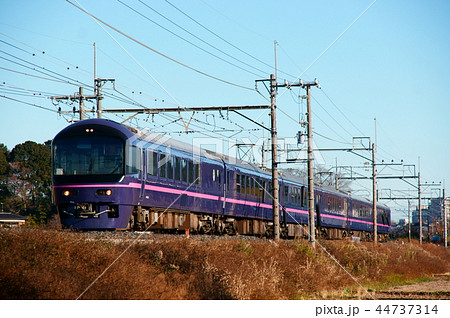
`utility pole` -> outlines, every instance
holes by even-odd
[[[445,198],[445,184],[444,186],[443,194],[444,198],[443,202],[444,208],[444,247],[447,247],[448,245],[447,237],[448,235],[448,231],[447,220],[448,222],[447,216],[448,210],[447,210],[450,204],[450,200],[447,200],[446,196]]]
[[[373,191],[373,240],[374,244],[376,244],[378,240],[377,225],[377,195],[376,174],[376,164],[375,157],[376,149],[376,145],[374,142],[372,145],[372,171]]]
[[[308,225],[309,239],[313,247],[315,247],[315,220],[314,213],[315,215],[314,192],[314,181],[313,160],[312,137],[312,122],[311,99],[311,85],[306,85],[307,97],[307,133],[308,137],[307,154],[307,162],[308,184],[308,212],[309,220]]]
[[[412,201],[408,200],[408,242],[411,243],[411,202]]]
[[[85,111],[84,102],[83,87],[79,87],[79,104],[80,120],[84,120],[85,118]]]
[[[108,79],[96,78],[94,81],[94,92],[95,98],[97,102],[97,118],[102,118],[103,109],[102,108],[102,102],[103,98],[102,91],[102,87],[106,82],[110,82],[114,83],[116,81],[113,79]]]
[[[419,220],[419,243],[422,244],[423,236],[423,223],[422,218],[421,195],[421,191],[420,172],[420,158],[419,156],[418,163],[418,202]]]
[[[77,101],[79,104],[79,119],[84,121],[85,117],[85,113],[86,113],[84,105],[84,100],[96,99],[96,95],[84,95],[84,91],[83,87],[79,87],[78,93],[74,93],[74,95],[73,96],[69,95],[65,96],[53,96],[52,99],[57,101],[62,100],[66,100]],[[58,113],[62,114],[63,113],[70,113],[73,111],[63,111],[59,110]]]
[[[378,202],[377,188],[376,173],[377,175],[376,164],[376,157],[375,159],[377,140],[377,129],[376,118],[374,118],[374,123],[375,143],[372,144],[372,171],[373,193],[373,209],[372,207],[373,213],[373,236],[374,236],[373,240],[374,244],[376,244],[378,240],[377,217],[377,200]]]
[[[312,139],[311,110],[311,95],[310,90],[311,86],[316,86],[320,88],[317,80],[310,83],[305,83],[301,80],[297,83],[290,83],[286,82],[282,84],[277,84],[275,75],[271,73],[270,79],[258,80],[255,82],[265,82],[270,81],[271,111],[271,130],[272,170],[272,178],[273,190],[272,188],[273,206],[274,232],[274,239],[279,241],[279,232],[280,228],[279,219],[279,196],[278,173],[277,142],[276,117],[276,100],[277,88],[281,87],[285,87],[289,89],[292,87],[301,87],[307,90],[308,111],[308,159],[308,192],[309,196],[308,200],[309,222],[309,239],[312,243],[313,247],[315,247],[314,197],[314,185],[313,158]]]
[[[102,108],[102,101],[103,97],[102,92],[102,86],[107,82],[114,82],[114,79],[108,79],[96,78],[94,81],[94,95],[84,95],[84,91],[83,87],[79,87],[79,91],[72,96],[71,95],[63,96],[53,96],[52,99],[57,101],[62,100],[66,100],[77,101],[79,104],[79,119],[84,121],[86,112],[84,105],[84,100],[97,100],[97,117],[101,119],[103,111]],[[69,113],[72,111],[58,111],[58,113]]]
[[[273,212],[274,234],[274,240],[277,241],[280,239],[280,231],[279,208],[279,195],[278,172],[277,145],[277,139],[276,116],[276,103],[277,85],[275,75],[271,73],[270,78],[270,87],[271,103],[270,107],[271,113],[271,142],[272,164],[272,183],[273,187],[272,191],[273,201]]]

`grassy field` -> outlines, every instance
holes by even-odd
[[[356,243],[349,241],[321,241],[327,252],[318,247],[314,251],[306,241],[283,241],[276,243],[269,241],[239,237],[220,239],[204,237],[192,237],[186,240],[183,236],[145,235],[126,250],[135,239],[125,235],[106,234],[99,236],[75,232],[24,228],[20,229],[0,229],[0,299],[76,299],[82,294],[81,299],[350,299],[367,298],[366,290],[374,291],[391,286],[430,279],[432,274],[450,272],[450,252],[442,247],[430,244],[423,245],[391,242],[375,246],[371,243]],[[86,291],[87,287],[108,268],[106,272]]]

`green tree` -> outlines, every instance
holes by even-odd
[[[9,152],[7,148],[4,144],[0,144],[0,201],[2,204],[2,209],[7,210],[7,208],[6,204],[11,194],[8,190],[7,184],[6,183],[10,169],[10,167],[9,163],[7,159],[9,154]]]
[[[26,215],[30,215],[40,223],[48,221],[52,215],[51,202],[51,151],[49,143],[43,144],[39,144],[32,141],[29,141],[15,146],[9,155],[10,169],[8,177],[7,186],[14,197],[14,201],[19,212]]]

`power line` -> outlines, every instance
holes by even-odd
[[[351,137],[353,137],[353,134],[352,134],[338,121],[322,106],[314,96],[313,97],[314,100],[320,108],[337,124],[340,127]]]
[[[23,101],[9,97],[2,95],[0,95],[1,98],[9,99],[10,100],[25,104],[31,106],[35,107],[49,111],[56,113],[58,113],[59,112],[53,109],[49,108],[34,104]]]
[[[273,66],[265,62],[246,52],[235,45],[216,33],[211,30],[190,16],[177,7],[167,0],[165,0],[166,2],[179,12],[204,29],[215,36],[231,46],[239,51],[257,61],[270,68],[273,68]],[[280,70],[278,71],[280,72],[291,77],[295,77],[295,76],[284,72]],[[142,2],[141,0],[138,1]]]
[[[28,47],[42,54],[50,57],[72,67],[72,70],[76,69],[76,72],[81,71],[88,74],[92,74],[76,65],[74,65],[68,62],[58,58],[52,55],[45,51],[36,48],[16,39],[10,36],[0,32],[0,34],[27,47]],[[62,65],[48,59],[44,58],[40,55],[27,51],[17,46],[11,44],[7,42],[3,42],[5,43],[27,53],[50,62],[56,65],[61,66],[65,68],[70,69],[70,68],[64,65]]]
[[[193,71],[210,78],[233,86],[248,90],[255,91],[255,89],[227,81],[204,72],[187,65],[164,54],[135,39],[132,37],[121,31],[109,24],[98,18],[84,9],[68,0],[65,0],[69,3],[85,13],[90,16],[94,19],[115,31],[129,39],[134,42],[155,53],[180,65]]]
[[[341,114],[361,135],[364,135],[364,133],[348,118],[341,110],[336,104],[322,88],[321,90],[322,92],[326,97],[332,104]]]
[[[151,22],[175,36],[184,41],[190,44],[200,50],[224,62],[229,64],[242,70],[250,73],[256,76],[261,76],[257,74],[247,70],[239,66],[220,57],[215,54],[210,52],[206,50],[186,39],[182,37],[168,29],[158,23],[154,21],[135,9],[124,3],[120,0],[116,0],[133,11],[146,19]]]
[[[375,0],[355,19],[333,42],[313,61],[295,80],[295,81],[299,80],[320,58],[340,39],[362,16],[370,9],[377,0]],[[285,91],[279,96],[281,97],[286,91]]]
[[[265,73],[264,71],[253,66],[233,56],[211,44],[201,38],[183,27],[176,23],[171,20],[148,5],[142,1],[140,0],[138,1],[142,3],[142,4],[163,18],[189,34],[203,43],[225,55],[251,68],[260,72]],[[244,69],[232,63],[230,63],[230,64],[250,73],[251,74],[257,76],[262,76],[259,74],[257,74],[250,71]],[[188,42],[196,47],[198,47],[197,46],[189,41]],[[125,5],[121,0],[116,0],[121,3]],[[224,60],[220,57],[221,60],[226,62],[229,63],[229,62]],[[152,22],[158,25],[159,26],[160,25],[153,21]],[[181,37],[181,39],[182,39],[186,41],[185,39]],[[217,56],[213,54],[213,56],[217,57]]]
[[[89,87],[90,86],[77,80],[69,77],[67,76],[51,70],[31,62],[25,60],[2,50],[0,50],[0,52],[9,56],[16,59],[29,64],[43,70],[43,71],[38,70],[29,66],[27,66],[18,62],[8,59],[4,57],[0,57],[1,58],[10,62],[21,66],[32,70],[43,74],[57,79],[62,80],[58,77],[64,78],[82,85]],[[53,74],[55,75],[51,75],[44,72],[48,72]]]

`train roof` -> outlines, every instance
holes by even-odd
[[[252,163],[206,149],[174,139],[170,136],[160,134],[143,130],[138,130],[131,127],[127,127],[134,130],[137,138],[146,142],[151,142],[156,144],[194,154],[214,160],[221,161],[240,169],[255,173],[263,174],[267,176],[271,176],[271,171],[263,169]],[[322,185],[318,186],[321,191],[344,197],[351,197],[356,200],[367,203],[371,203],[372,201],[366,198],[354,196],[350,193],[337,190],[333,188]],[[305,179],[301,177],[287,174],[283,172],[280,172],[280,176],[282,180],[306,185],[307,183]],[[382,204],[378,203],[377,206],[388,208],[388,207]]]
[[[111,120],[94,118],[95,119],[88,119],[76,122],[68,126],[62,130],[56,135],[54,139],[62,137],[70,137],[76,135],[81,135],[85,133],[87,129],[93,125],[97,125],[101,127],[99,132],[99,128],[95,131],[103,134],[109,134],[113,133],[125,139],[131,138],[135,135],[135,131],[133,131],[131,127],[128,127],[116,122]]]

